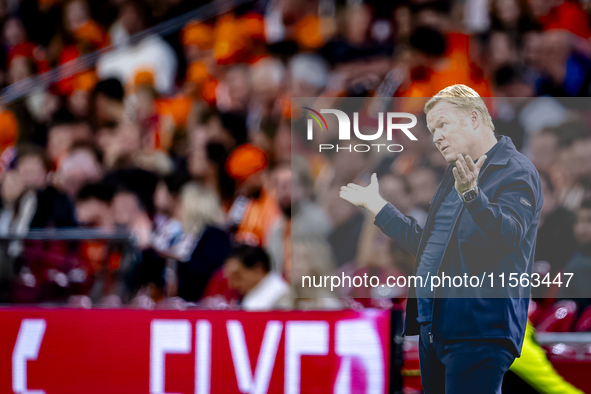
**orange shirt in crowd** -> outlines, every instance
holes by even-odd
[[[545,30],[562,29],[567,30],[582,38],[587,39],[591,38],[591,30],[589,27],[589,17],[583,9],[579,1],[565,1],[559,6],[554,8],[546,15],[539,18],[540,23],[543,25]]]
[[[443,89],[453,84],[464,84],[471,87],[482,97],[491,97],[491,92],[488,80],[485,78],[481,70],[473,65],[469,58],[470,44],[470,36],[462,33],[449,33],[446,35],[447,45],[447,50],[442,61],[444,66],[437,70],[423,68],[421,76],[411,76],[412,80],[408,88],[398,94],[403,97],[431,97]],[[405,111],[412,112],[422,112],[423,108],[424,102],[416,102],[416,108],[405,108]],[[413,103],[407,102],[408,105],[412,107]]]
[[[279,219],[280,213],[276,199],[269,193],[263,189],[260,198],[255,200],[251,199],[247,204],[236,234],[236,240],[239,242],[254,245],[263,245],[267,237],[268,232],[275,220]]]
[[[449,33],[446,37],[448,49],[445,55],[445,60],[449,63],[439,70],[428,70],[428,75],[421,79],[412,82],[405,95],[408,97],[431,97],[444,88],[452,84],[465,84],[471,87],[480,95],[484,97],[490,96],[490,89],[488,81],[484,78],[481,72],[472,65],[468,56],[470,49],[470,36],[462,33]]]

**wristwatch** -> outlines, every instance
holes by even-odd
[[[460,194],[460,195],[462,199],[465,203],[468,203],[474,200],[478,195],[478,187],[474,187],[474,188],[468,190]]]

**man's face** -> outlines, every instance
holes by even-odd
[[[80,149],[73,152],[65,158],[58,170],[60,185],[68,194],[75,195],[84,184],[99,181],[102,175],[102,170],[94,155],[87,150]]]
[[[165,182],[159,182],[156,188],[154,195],[154,205],[158,213],[168,217],[172,216],[174,211],[175,205],[175,199],[170,193],[167,187]]]
[[[426,167],[415,171],[409,178],[411,185],[413,202],[423,207],[428,207],[430,201],[437,189],[437,178],[434,172]]]
[[[437,148],[442,154],[448,163],[454,164],[458,154],[467,155],[471,151],[471,147],[474,139],[479,137],[473,128],[471,120],[464,112],[454,105],[444,101],[440,101],[427,113],[427,126],[433,136],[433,140]]]
[[[404,183],[399,179],[391,175],[387,175],[382,177],[379,182],[380,195],[389,202],[390,202],[399,209],[402,213],[408,213],[408,208],[410,204],[409,196],[406,191]]]
[[[533,135],[530,140],[529,157],[532,162],[539,171],[548,171],[553,164],[554,166],[556,159],[558,138],[554,134],[548,132],[544,132]]]
[[[577,241],[581,246],[591,245],[591,208],[580,208],[577,213],[577,220],[574,229],[574,234]]]
[[[18,174],[20,178],[24,188],[43,189],[46,185],[47,172],[41,159],[36,156],[26,156],[19,159],[17,167]]]
[[[60,126],[55,126],[50,129],[48,134],[47,149],[47,154],[51,160],[56,161],[66,155],[68,151],[72,144],[72,134],[71,129],[69,125],[58,125]]]
[[[276,171],[276,183],[277,181],[276,197],[281,208],[284,212],[291,209],[292,203],[297,205],[304,197],[304,190],[297,176],[294,179],[291,169],[286,167],[282,167]]]
[[[81,226],[90,228],[107,226],[110,218],[110,208],[108,204],[97,199],[92,198],[87,200],[76,202],[76,212],[77,218]]]
[[[588,182],[591,172],[591,139],[587,139],[580,141],[575,141],[570,149],[570,155],[569,159],[571,170],[578,181]]]
[[[228,286],[232,289],[234,289],[243,296],[253,289],[266,274],[258,267],[249,268],[245,267],[239,259],[235,258],[229,258],[223,266],[224,277],[228,280]]]
[[[138,199],[133,193],[129,192],[117,192],[113,198],[112,207],[116,223],[122,225],[130,225],[134,219],[140,211]]]
[[[292,174],[290,168],[282,168],[276,171],[276,177],[277,185],[276,193],[276,197],[281,208],[284,209],[288,209],[291,207],[292,197],[291,184],[292,178]]]

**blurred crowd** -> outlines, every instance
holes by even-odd
[[[564,0],[363,1],[307,0],[275,0],[247,2],[215,17],[165,29],[162,24],[202,6],[215,10],[219,3],[182,0],[0,0],[0,21],[3,46],[0,52],[0,85],[24,86],[25,92],[0,103],[0,168],[1,172],[0,251],[0,302],[43,303],[89,306],[164,308],[324,309],[403,306],[405,293],[394,294],[393,302],[356,288],[332,298],[316,287],[305,293],[289,284],[303,276],[339,273],[409,275],[414,258],[380,233],[367,213],[338,198],[338,189],[349,182],[366,183],[370,174],[377,171],[382,195],[404,213],[423,221],[447,163],[433,146],[428,131],[417,129],[418,142],[405,145],[404,152],[379,157],[342,154],[324,157],[305,147],[292,156],[291,97],[429,97],[450,84],[464,83],[486,98],[498,133],[510,136],[518,149],[529,156],[540,172],[545,195],[534,268],[539,273],[577,272],[582,295],[591,272],[591,142],[588,94],[591,88],[591,8],[588,1]],[[92,240],[18,240],[31,229],[70,229],[95,230]],[[48,86],[23,84],[29,77],[57,68],[63,77]],[[563,296],[557,288],[552,295],[535,293],[541,311]],[[131,243],[107,236],[117,230],[132,233]],[[577,313],[582,313],[591,300],[577,298]],[[292,258],[306,263],[291,266]],[[96,64],[86,61],[98,53]],[[406,110],[420,114],[422,107]]]

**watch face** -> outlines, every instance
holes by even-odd
[[[465,202],[469,202],[476,198],[477,196],[476,190],[474,189],[475,190],[470,190],[462,194],[463,199]]]

